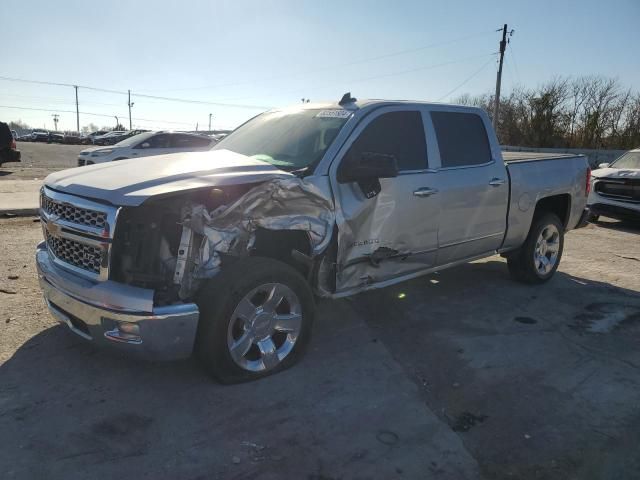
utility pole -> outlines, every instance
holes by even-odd
[[[77,132],[80,132],[79,119],[79,113],[78,94],[78,86],[74,86],[75,90],[76,107],[77,127]]]
[[[58,114],[54,114],[52,115],[55,127],[56,132],[58,129],[57,127],[59,119],[59,115]]]
[[[209,122],[208,131],[211,132],[211,125],[212,115],[210,112],[209,117]]]
[[[496,84],[496,88],[494,100],[493,119],[493,125],[495,129],[498,124],[498,118],[500,102],[501,79],[502,77],[503,61],[507,43],[507,24],[504,24],[502,30],[502,39],[500,42],[500,52],[499,68],[497,73]],[[509,36],[513,35],[513,30],[509,31]]]
[[[134,104],[134,103],[131,102],[131,94],[129,89],[128,91],[128,100],[129,116],[130,130],[132,130],[132,124],[131,109]]]

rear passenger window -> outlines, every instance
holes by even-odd
[[[364,152],[371,152],[393,155],[397,158],[398,170],[422,170],[427,168],[427,152],[423,124],[420,112],[403,111],[386,113],[373,120],[363,131],[350,148],[348,156],[355,155],[360,158]]]
[[[173,136],[172,143],[172,148],[196,148],[205,147],[210,144],[210,139],[207,137],[192,135],[182,135],[178,134]]]
[[[169,148],[169,135],[165,134],[159,134],[147,139],[145,143],[149,143],[151,148]]]
[[[432,112],[431,115],[438,143],[441,158],[442,168],[478,165],[490,162],[492,158],[489,143],[484,124],[480,116],[472,113],[452,112]]]

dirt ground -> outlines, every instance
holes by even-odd
[[[58,325],[43,307],[32,254],[41,237],[40,225],[29,218],[0,220],[0,244],[4,256],[0,271],[0,478],[37,478],[270,479],[274,478],[337,479],[366,478],[605,479],[640,478],[640,227],[607,221],[568,234],[560,270],[547,285],[532,287],[511,282],[502,258],[494,257],[385,289],[340,301],[320,302],[311,351],[297,367],[259,382],[227,387],[215,384],[191,361],[163,364],[142,363],[97,350]]]

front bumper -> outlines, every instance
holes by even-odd
[[[21,162],[21,151],[15,150],[9,148],[0,149],[0,164],[4,163],[17,162]]]
[[[97,345],[110,348],[136,357],[151,360],[171,360],[189,357],[193,349],[197,328],[199,313],[197,306],[191,303],[157,307],[153,306],[153,291],[132,287],[109,281],[99,282],[92,282],[64,270],[54,264],[51,259],[44,243],[40,243],[36,252],[36,261],[40,285],[47,305],[53,316],[80,337]],[[117,326],[136,324],[136,338],[122,334]]]
[[[588,209],[591,214],[597,215],[601,215],[619,220],[640,220],[640,205],[620,205],[621,202],[609,202],[605,203],[594,203],[588,205]]]

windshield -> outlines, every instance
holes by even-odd
[[[612,163],[610,167],[614,168],[627,169],[640,169],[640,152],[627,152]]]
[[[135,145],[146,140],[150,137],[154,135],[154,132],[146,132],[148,133],[143,133],[132,136],[125,139],[114,145],[127,147]]]
[[[212,150],[228,150],[264,161],[284,170],[297,170],[311,166],[320,160],[352,113],[341,109],[310,109],[308,110],[267,112],[247,122],[217,144]]]

